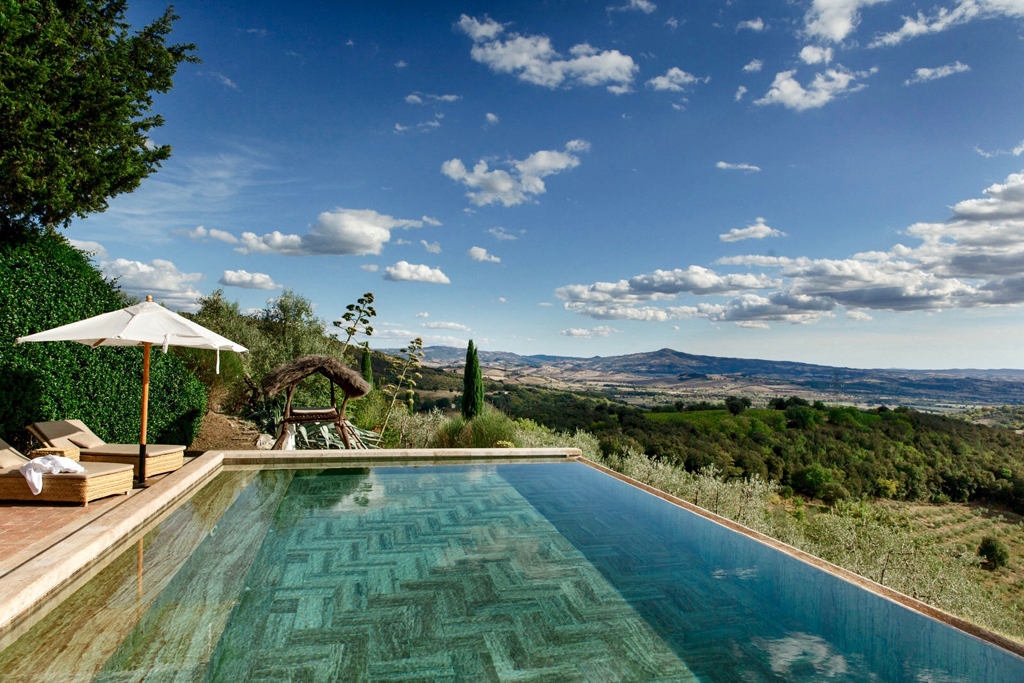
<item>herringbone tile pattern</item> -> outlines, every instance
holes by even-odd
[[[295,478],[247,579],[243,596],[220,640],[211,663],[210,679],[224,681],[257,680],[532,680],[695,680],[685,665],[586,560],[492,468],[447,468],[427,474],[413,470],[389,470],[371,475],[363,494],[339,501],[337,489],[347,475]]]

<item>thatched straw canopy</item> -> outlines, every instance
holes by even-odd
[[[314,373],[319,373],[341,388],[348,398],[356,398],[367,394],[371,388],[365,379],[357,372],[351,369],[340,359],[324,355],[307,355],[283,364],[266,375],[262,382],[262,387],[267,396],[271,397],[283,390],[293,386]]]

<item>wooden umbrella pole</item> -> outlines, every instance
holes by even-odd
[[[138,477],[140,485],[145,484],[146,474],[146,455],[149,385],[150,357],[152,343],[146,342],[143,345],[143,373],[141,419],[141,427],[139,457]]]

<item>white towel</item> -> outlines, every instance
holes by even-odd
[[[51,455],[36,458],[22,465],[19,470],[25,477],[28,485],[33,495],[37,495],[43,490],[43,473],[59,473],[63,472],[78,473],[84,472],[85,468],[77,462],[69,458]]]

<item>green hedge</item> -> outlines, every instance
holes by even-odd
[[[83,420],[102,438],[110,442],[135,443],[139,439],[142,361],[142,351],[137,348],[90,348],[74,342],[31,343],[15,345],[15,338],[121,308],[128,303],[117,288],[106,281],[90,262],[89,258],[58,235],[18,234],[0,236],[0,437],[23,449],[30,443],[24,426],[36,421],[76,418]],[[155,349],[152,355],[149,420],[149,442],[191,445],[197,434],[206,408],[206,390],[179,359]]]

